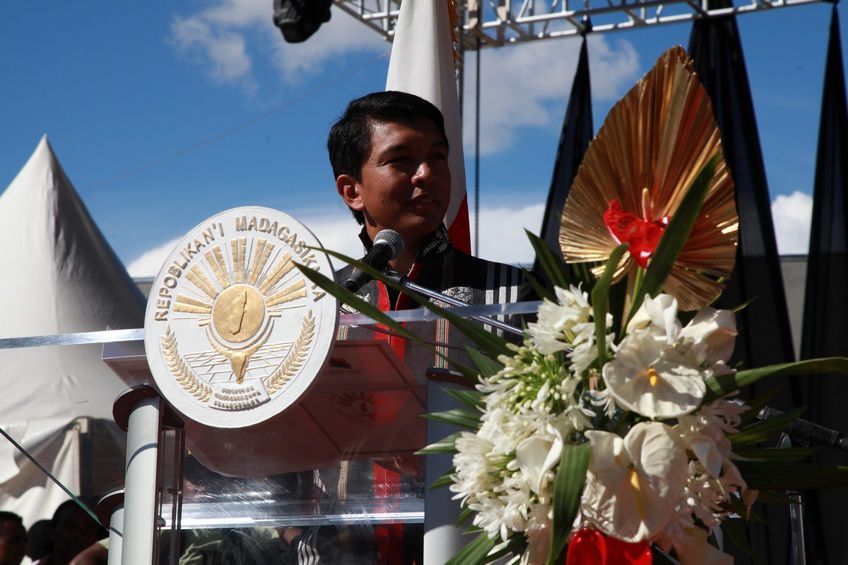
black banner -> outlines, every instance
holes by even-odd
[[[801,355],[803,359],[826,356],[848,355],[848,237],[846,201],[848,190],[848,117],[838,13],[833,5],[823,94],[813,199],[813,207],[805,293],[805,300]],[[848,504],[848,492],[841,490],[804,493],[807,563],[844,563],[848,554],[844,539],[844,514]],[[802,381],[802,404],[807,406],[807,419],[842,432],[848,432],[848,411],[844,402],[848,397],[848,380],[845,375],[816,375]],[[848,454],[827,449],[816,458],[822,463],[848,465]]]
[[[565,202],[576,173],[593,136],[593,124],[589,67],[586,36],[583,36],[578,64],[565,116],[556,157],[555,165],[542,225],[541,237],[561,256],[559,241],[560,222]],[[540,271],[538,263],[533,267],[536,272]]]
[[[736,186],[736,199],[740,222],[739,245],[734,272],[719,302],[719,308],[734,308],[752,300],[737,316],[739,335],[731,362],[748,368],[791,361],[794,357],[790,326],[770,207],[770,200],[745,62],[735,15],[696,20],[690,38],[689,51],[694,60],[697,71],[710,96],[721,133],[724,154]],[[788,509],[787,505],[758,505],[756,510],[764,515],[769,528],[761,524],[748,523],[747,534],[755,555],[755,562],[779,565],[788,562],[789,550]],[[771,403],[776,407],[786,409],[796,405],[788,387]],[[778,383],[772,380],[753,388],[748,394],[757,395],[775,387]],[[730,7],[729,0],[710,0],[710,8]],[[740,552],[734,552],[738,563],[749,562],[749,558]]]

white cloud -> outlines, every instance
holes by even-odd
[[[172,41],[178,51],[192,58],[216,82],[238,84],[248,92],[254,92],[260,83],[255,70],[262,57],[276,67],[285,81],[295,83],[344,55],[356,52],[388,52],[390,46],[375,32],[343,11],[333,8],[332,17],[308,40],[299,44],[285,43],[273,23],[270,3],[262,0],[217,0],[213,5],[188,15],[175,17],[171,24]],[[573,79],[580,47],[579,38],[531,42],[502,49],[486,49],[482,55],[482,97],[481,153],[488,154],[503,151],[513,144],[517,128],[559,126]],[[611,42],[604,36],[589,37],[589,49],[593,99],[603,101],[617,99],[637,79],[640,70],[638,55],[632,44],[625,40]],[[466,140],[472,140],[474,76],[475,53],[469,52],[466,56]]]
[[[538,234],[540,229],[544,212],[544,203],[521,206],[497,208],[480,208],[480,244],[479,256],[489,260],[510,264],[531,264],[535,257],[532,248],[524,231],[525,228],[533,233]]]
[[[130,277],[137,278],[155,277],[166,260],[168,256],[174,249],[182,237],[175,238],[146,251],[129,263],[126,267]]]
[[[537,41],[502,49],[484,49],[481,58],[481,154],[493,154],[504,150],[514,143],[517,127],[547,127],[561,124],[576,69],[581,43],[578,37],[558,40]],[[588,44],[593,100],[616,100],[637,80],[640,70],[638,55],[632,44],[624,39],[611,43],[603,36],[590,36]],[[466,57],[465,132],[467,150],[474,150],[469,144],[473,142],[475,80],[474,76],[475,54],[468,53]]]
[[[245,84],[248,90],[255,90],[255,83],[251,76],[252,63],[247,53],[244,37],[238,34],[217,29],[208,22],[200,18],[175,18],[171,26],[175,44],[183,51],[189,53],[203,52],[208,59],[209,73],[213,79],[221,83],[240,81]]]
[[[482,208],[480,225],[481,243],[480,256],[493,261],[515,264],[532,262],[533,257],[532,249],[523,231],[525,227],[535,233],[539,230],[544,209],[543,203],[512,208]],[[298,220],[310,229],[325,248],[359,259],[363,253],[363,247],[357,236],[360,228],[347,210],[340,209],[319,215],[296,216]],[[154,277],[182,237],[179,237],[156,246],[143,253],[127,265],[128,273],[135,278]],[[340,261],[333,260],[336,268],[344,265]]]
[[[638,53],[633,45],[625,40],[616,41],[614,45],[607,41],[605,36],[593,36],[589,37],[588,46],[590,63],[591,87],[593,99],[604,101],[616,101],[624,95],[635,83],[641,77],[641,72]],[[569,93],[571,87],[569,83]]]
[[[175,16],[171,23],[171,40],[178,51],[193,58],[216,82],[238,84],[252,93],[260,82],[254,73],[254,57],[265,57],[277,67],[286,81],[294,82],[302,79],[303,74],[316,71],[329,59],[360,50],[373,51],[388,50],[388,44],[364,25],[340,10],[333,8],[331,20],[323,25],[308,41],[298,44],[286,43],[272,21],[273,11],[271,3],[266,0],[219,0],[213,5],[188,16]]]
[[[776,236],[778,251],[781,255],[802,254],[808,254],[812,209],[812,195],[797,191],[788,195],[779,195],[772,201],[771,208]]]

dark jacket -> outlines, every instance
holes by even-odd
[[[450,244],[446,231],[443,227],[427,239],[408,276],[411,281],[430,289],[439,291],[468,303],[478,305],[516,302],[522,300],[532,300],[521,269],[471,256],[456,249]],[[341,327],[339,333],[339,339],[388,339],[422,383],[429,367],[445,368],[448,364],[441,355],[447,355],[461,361],[465,360],[464,347],[474,344],[444,320],[434,322],[417,322],[405,324],[408,329],[429,345],[421,345],[397,336],[388,337],[369,328],[355,327]],[[382,282],[372,280],[356,292],[360,297],[384,311],[414,308],[419,306],[408,297],[386,287]],[[337,273],[336,280],[345,280],[352,270],[349,265]],[[363,231],[360,236],[367,249],[372,244]],[[516,319],[499,319],[515,325],[521,322]]]

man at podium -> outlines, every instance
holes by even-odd
[[[404,239],[404,252],[388,264],[393,270],[406,274],[411,281],[430,289],[442,292],[471,304],[505,303],[518,301],[523,276],[520,269],[470,256],[453,247],[442,222],[450,200],[451,174],[448,165],[449,147],[441,112],[431,103],[417,96],[402,92],[387,91],[373,93],[350,102],[340,120],[330,129],[328,149],[338,192],[362,227],[359,237],[368,250],[376,234],[386,228],[395,229]],[[384,311],[409,308],[415,305],[405,296],[375,281],[364,284],[357,293]],[[421,348],[390,338],[393,346],[422,379],[424,370],[432,366],[443,367],[444,360],[427,348]],[[420,336],[440,344],[440,354],[449,345],[463,345],[443,321],[435,324],[435,335]],[[339,274],[342,281],[350,272],[349,266]],[[348,337],[373,337],[373,335],[349,335],[360,330],[350,330]]]
[[[430,102],[409,93],[389,91],[372,93],[350,102],[341,118],[329,131],[328,149],[338,192],[362,228],[359,236],[366,249],[370,249],[377,234],[384,229],[394,229],[403,239],[403,252],[388,264],[391,269],[404,274],[414,283],[472,304],[510,303],[520,300],[523,277],[520,269],[471,256],[453,247],[443,222],[451,196],[451,173],[448,163],[449,145],[441,112]],[[406,324],[407,329],[427,343],[414,343],[380,328],[341,327],[339,339],[385,339],[421,383],[425,384],[428,372],[447,368],[444,356],[461,359],[470,342],[443,319],[435,322]],[[396,496],[405,477],[421,477],[421,459],[409,456],[370,463],[345,462],[339,475],[340,484],[356,476],[370,480],[375,498]],[[378,564],[411,563],[420,550],[424,533],[421,525],[386,524],[374,528]],[[372,279],[359,288],[357,295],[383,311],[407,309],[417,306],[409,297]],[[443,473],[450,465],[449,460],[437,462],[427,461],[427,475]],[[439,492],[442,507],[454,507],[446,490]],[[457,516],[449,511],[438,521],[453,524]],[[337,274],[337,280],[345,281],[353,269],[347,267]],[[418,430],[421,445],[425,445],[423,418]],[[436,515],[428,509],[425,521]]]

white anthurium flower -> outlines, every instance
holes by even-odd
[[[693,412],[701,403],[706,391],[706,386],[700,368],[662,339],[657,338],[648,332],[643,331],[626,336],[613,360],[604,365],[602,375],[605,383],[619,405],[648,418],[674,418]]]
[[[693,319],[680,332],[680,338],[693,341],[693,347],[698,363],[706,362],[710,364],[726,363],[733,353],[737,331],[733,312],[728,310],[719,310],[707,307],[698,311]]]
[[[628,334],[639,330],[652,329],[661,333],[667,337],[670,342],[676,340],[681,329],[681,325],[678,319],[678,303],[676,298],[667,294],[660,294],[653,298],[646,295],[642,304],[628,324],[626,329]]]
[[[547,474],[559,461],[562,453],[563,443],[558,433],[548,436],[534,435],[523,440],[516,448],[515,455],[518,467],[526,478],[531,489],[538,495],[542,495],[542,488]]]
[[[672,517],[684,489],[687,473],[687,462],[685,449],[675,431],[667,425],[657,422],[643,422],[633,427],[623,439],[613,433],[598,431],[587,431],[586,436],[591,441],[592,449],[585,487],[581,503],[582,512],[586,519],[604,533],[628,542],[646,541],[660,533]]]
[[[627,325],[627,333],[645,330],[666,336],[670,343],[688,344],[696,356],[698,364],[705,362],[712,364],[726,363],[732,354],[737,333],[733,312],[728,310],[719,310],[707,307],[700,310],[686,326],[682,328],[678,318],[678,304],[675,297],[665,294],[661,294],[655,297],[645,297],[644,301]]]

